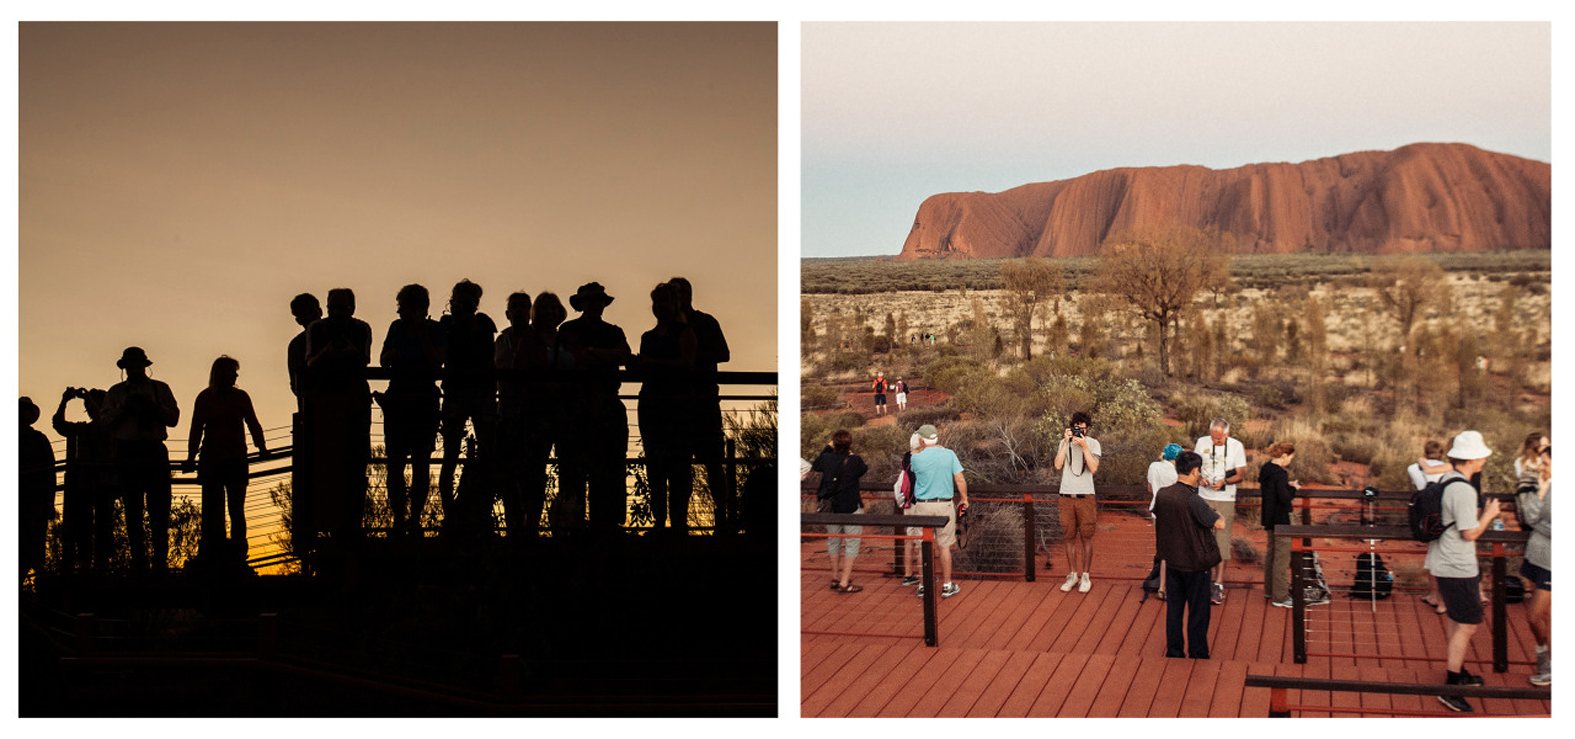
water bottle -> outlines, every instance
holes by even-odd
[[[1493,531],[1505,531],[1505,525],[1501,517],[1496,517],[1493,521],[1491,527]]]

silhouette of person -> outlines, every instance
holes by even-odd
[[[106,394],[104,390],[67,387],[63,393],[59,404],[51,420],[52,427],[67,443],[63,526],[65,531],[62,553],[62,569],[85,568],[106,569],[113,546],[115,490],[109,439],[105,426],[98,421]],[[89,421],[66,421],[66,408],[73,398],[82,398]]]
[[[354,546],[361,536],[367,483],[366,470],[370,454],[370,391],[364,370],[370,362],[372,335],[369,325],[355,317],[355,295],[349,288],[335,288],[327,294],[327,317],[312,323],[308,329],[306,383],[313,441],[313,479],[311,487],[314,530],[331,530],[341,546]]]
[[[143,349],[134,346],[126,348],[116,365],[125,372],[126,379],[108,389],[100,416],[112,439],[112,453],[122,492],[132,567],[139,570],[149,567],[148,546],[144,533],[143,514],[147,514],[147,532],[151,534],[152,566],[157,572],[167,569],[171,497],[170,460],[165,442],[168,437],[167,429],[179,423],[179,407],[168,385],[148,376],[147,369],[152,363]]]
[[[200,392],[194,401],[187,457],[181,468],[186,472],[197,471],[201,492],[201,534],[199,556],[208,567],[218,567],[244,563],[249,549],[246,536],[245,497],[249,478],[245,434],[248,429],[260,456],[267,455],[265,436],[249,395],[236,387],[240,362],[226,355],[215,359],[211,366],[208,387]],[[225,534],[225,504],[229,509],[230,535],[227,542]]]
[[[456,500],[454,477],[467,420],[473,425],[478,447],[477,456],[484,458],[494,448],[492,434],[497,422],[496,383],[493,362],[494,337],[497,332],[496,325],[487,314],[477,312],[483,291],[481,286],[466,279],[459,282],[452,289],[448,312],[439,322],[446,341],[441,428],[443,451],[439,482],[445,518],[454,515]],[[476,471],[477,459],[471,459],[469,471]],[[473,512],[490,509],[490,505],[479,505]]]
[[[619,385],[618,369],[627,362],[630,351],[622,328],[602,320],[603,311],[614,300],[598,282],[581,285],[570,299],[571,306],[583,315],[563,324],[560,330],[562,340],[572,347],[575,355],[575,371],[584,385],[579,408],[573,410],[577,420],[568,431],[576,437],[563,456],[560,495],[586,496],[592,529],[606,530],[621,527],[626,520],[628,419],[626,409],[618,396]]]
[[[311,487],[315,463],[312,455],[316,446],[311,436],[314,425],[308,418],[310,410],[308,406],[311,395],[307,387],[307,350],[308,328],[314,322],[321,319],[323,314],[318,298],[310,293],[300,293],[291,300],[290,307],[295,322],[302,330],[289,341],[287,352],[287,366],[291,391],[297,400],[297,410],[292,422],[292,463],[290,515],[290,532],[291,548],[302,557],[303,569],[311,569],[307,553],[311,550],[316,528],[316,515],[309,506],[316,496],[312,492]]]
[[[640,370],[641,385],[637,415],[646,458],[654,529],[662,530],[669,518],[674,532],[688,533],[687,518],[693,471],[690,459],[696,414],[694,369],[696,364],[697,338],[680,306],[676,286],[664,282],[651,291],[652,311],[657,326],[641,335],[639,355],[631,363]]]
[[[531,327],[531,296],[524,292],[515,292],[508,296],[505,316],[510,324],[499,333],[494,344],[493,365],[501,371],[496,385],[500,418],[497,436],[498,464],[496,469],[499,489],[505,507],[505,520],[509,538],[518,542],[528,529],[533,536],[537,523],[525,521],[531,514],[540,519],[540,501],[531,509],[526,508],[524,485],[527,475],[525,467],[532,459],[527,452],[528,425],[532,422],[526,415],[526,383],[514,372],[528,369],[536,338]]]
[[[40,419],[41,411],[29,397],[23,396],[19,398],[19,450],[18,463],[20,475],[19,486],[19,580],[26,577],[28,571],[42,572],[44,566],[49,522],[57,517],[54,501],[55,479],[53,450],[47,437],[32,426]]]
[[[383,410],[387,469],[387,492],[393,520],[393,535],[421,536],[423,515],[430,490],[430,470],[439,420],[439,398],[436,384],[443,364],[446,344],[442,326],[428,317],[430,297],[426,287],[411,283],[400,289],[396,296],[398,317],[389,327],[380,356],[380,364],[392,370],[387,391],[377,396]],[[405,468],[408,463],[411,469],[411,480],[407,491]]]
[[[521,340],[524,364],[534,375],[527,378],[523,392],[525,435],[521,490],[524,534],[535,536],[545,497],[547,477],[546,465],[553,447],[557,446],[561,482],[564,458],[572,457],[572,435],[568,431],[574,422],[573,413],[581,406],[582,385],[564,381],[561,375],[575,368],[573,352],[562,340],[558,329],[568,315],[556,293],[542,292],[536,298],[529,332]],[[561,484],[549,517],[555,534],[560,534],[578,526],[586,517],[582,487],[580,497],[567,496]],[[510,535],[515,535],[511,524]]]
[[[685,277],[673,277],[668,282],[675,288],[681,310],[695,335],[697,343],[695,366],[693,418],[691,442],[696,460],[704,465],[708,486],[714,505],[717,531],[730,531],[736,529],[738,516],[735,481],[727,476],[722,462],[725,455],[725,436],[719,395],[720,389],[716,379],[719,364],[730,361],[730,350],[721,326],[714,316],[694,308],[692,304],[692,285]]]

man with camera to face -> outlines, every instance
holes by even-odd
[[[1230,424],[1225,418],[1215,418],[1210,422],[1209,435],[1197,439],[1194,450],[1202,459],[1199,492],[1204,501],[1222,517],[1224,527],[1214,530],[1222,560],[1214,568],[1211,600],[1214,605],[1221,605],[1225,598],[1223,581],[1225,564],[1230,558],[1231,546],[1231,533],[1235,515],[1236,484],[1243,481],[1246,464],[1245,450],[1241,442],[1230,436]]]
[[[113,545],[114,509],[115,492],[110,440],[105,426],[98,422],[107,394],[106,390],[66,387],[51,420],[52,428],[67,441],[64,510],[65,540],[62,544],[62,568],[68,570],[78,567],[106,570]],[[67,406],[73,399],[81,399],[89,421],[67,421],[66,416]]]
[[[1075,585],[1079,592],[1086,593],[1091,589],[1090,573],[1097,516],[1093,475],[1097,472],[1102,452],[1099,442],[1088,434],[1092,416],[1084,411],[1074,413],[1058,447],[1054,466],[1061,472],[1059,509],[1068,569],[1067,578],[1060,588],[1062,592],[1069,592]]]

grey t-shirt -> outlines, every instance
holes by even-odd
[[[1461,535],[1478,527],[1477,491],[1465,479],[1453,474],[1453,479],[1445,487],[1442,500],[1442,521],[1446,529],[1439,538],[1428,544],[1424,566],[1434,577],[1463,578],[1476,577],[1480,572],[1477,560],[1475,542],[1467,540]]]
[[[1059,492],[1063,494],[1078,495],[1095,494],[1094,473],[1089,470],[1081,447],[1071,444],[1068,439],[1062,438],[1059,453],[1064,450],[1066,457],[1062,468]],[[1092,437],[1085,437],[1090,452],[1097,459],[1103,457],[1100,443]]]

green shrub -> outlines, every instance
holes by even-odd
[[[807,410],[826,409],[841,406],[839,395],[835,389],[823,386],[807,386],[801,388],[801,401],[803,408]]]
[[[944,403],[939,405],[923,408],[915,408],[899,413],[897,417],[897,425],[904,429],[914,429],[923,424],[933,424],[937,426],[960,419],[960,411],[950,403]]]

